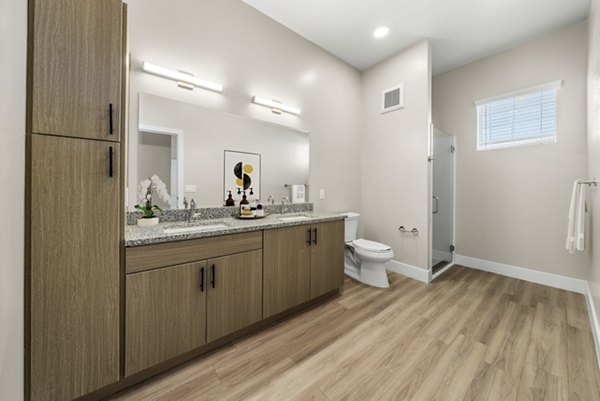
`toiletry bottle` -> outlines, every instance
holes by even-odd
[[[247,191],[243,191],[242,201],[241,199],[240,204],[240,215],[242,210],[243,205],[249,205],[249,203],[247,199],[246,192]]]
[[[240,205],[239,204],[242,198],[241,194],[241,188],[238,187],[237,189],[237,193],[234,196],[234,201],[236,205]]]
[[[232,196],[232,191],[228,191],[228,197],[226,201],[225,206],[229,207],[231,206],[235,206],[235,202]]]
[[[253,189],[254,188],[250,188],[249,197],[249,204],[251,211],[252,215],[255,216],[257,215],[257,199],[254,194]]]

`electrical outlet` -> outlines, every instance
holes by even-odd
[[[320,189],[319,196],[320,200],[324,200],[326,197],[325,193],[325,189]]]
[[[196,185],[186,185],[185,188],[185,192],[188,193],[195,193],[197,192],[197,188]]]

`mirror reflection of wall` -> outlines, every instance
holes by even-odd
[[[138,165],[138,182],[157,173],[172,193],[173,205],[182,208],[184,196],[189,201],[193,198],[198,206],[214,206],[223,204],[225,190],[237,191],[229,180],[224,184],[224,157],[226,150],[260,155],[260,202],[265,203],[271,194],[279,204],[284,197],[291,197],[290,189],[284,185],[307,184],[309,171],[309,134],[294,129],[271,123],[140,92],[139,132],[138,159],[129,161]],[[177,137],[181,143],[180,155],[176,154]]]

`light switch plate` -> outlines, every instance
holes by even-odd
[[[186,185],[185,188],[185,192],[188,193],[195,193],[197,192],[197,188],[196,185]]]
[[[320,189],[319,196],[320,200],[324,200],[326,197],[325,193],[325,189]]]

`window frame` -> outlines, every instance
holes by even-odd
[[[562,80],[557,80],[542,84],[525,88],[490,97],[479,99],[475,101],[477,128],[476,134],[477,138],[477,151],[484,151],[515,147],[519,147],[544,144],[557,142],[557,134],[558,129],[557,125],[558,105],[558,91],[562,86]],[[480,123],[480,111],[479,107],[492,102],[516,97],[548,89],[555,89],[555,98],[554,129],[552,136],[520,140],[515,140],[494,144],[483,145],[481,139],[482,139]]]

